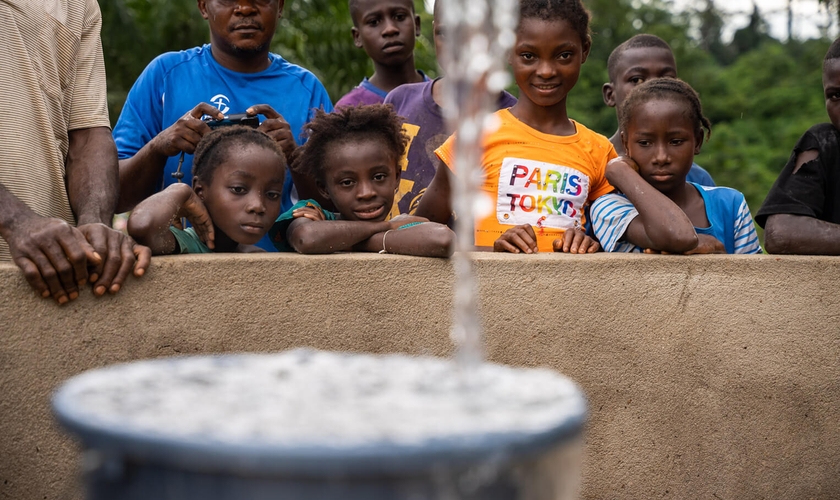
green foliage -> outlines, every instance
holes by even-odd
[[[209,32],[206,24],[194,2],[162,0],[106,0],[99,2],[103,20],[101,36],[106,65],[110,116],[112,123],[116,121],[128,91],[144,67],[155,57],[164,52],[189,48],[209,42]]]
[[[601,0],[591,0],[586,3],[592,14],[592,47],[589,58],[583,66],[579,82],[573,90],[568,103],[570,116],[577,119],[588,127],[608,136],[612,136],[617,127],[615,110],[604,105],[601,89],[604,83],[608,82],[607,61],[614,48],[634,35],[640,33],[650,33],[661,37],[671,45],[675,52],[678,61],[690,60],[685,54],[688,40],[685,34],[687,30],[684,20],[666,10],[662,2],[656,0],[633,9],[629,1]]]
[[[793,42],[784,46],[776,41],[771,41],[737,59],[731,66],[718,70],[717,81],[706,87],[698,87],[704,106],[704,111],[713,122],[713,135],[696,160],[709,170],[719,184],[735,187],[744,193],[751,208],[757,210],[779,172],[786,162],[794,144],[804,131],[814,124],[827,121],[822,94],[821,74],[822,59],[829,45],[828,41]]]
[[[291,0],[286,2],[284,13],[271,49],[290,61],[313,71],[323,83],[334,102],[354,87],[365,77],[373,74],[373,65],[363,50],[354,46],[351,32],[352,24],[347,0]],[[417,39],[415,47],[415,66],[431,77],[437,74],[437,69],[432,36],[432,16],[425,12],[422,1],[415,0],[415,10],[421,17],[421,36]]]

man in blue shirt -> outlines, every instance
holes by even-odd
[[[277,22],[282,13],[284,0],[198,0],[198,8],[210,26],[211,44],[183,51],[166,53],[153,60],[142,73],[130,91],[114,131],[120,161],[120,210],[130,210],[140,201],[182,178],[189,183],[191,179],[192,154],[198,142],[211,129],[200,119],[206,115],[215,118],[238,113],[264,116],[259,128],[279,142],[287,158],[296,147],[303,126],[313,115],[316,108],[332,111],[332,104],[324,87],[310,71],[288,62],[269,50]],[[297,197],[291,177],[287,174],[283,194],[283,211],[292,206]],[[257,245],[272,251],[273,245],[266,238]],[[181,176],[176,176],[182,154]]]

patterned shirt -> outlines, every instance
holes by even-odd
[[[1,0],[0,5],[0,46],[3,50],[3,69],[0,73],[0,99],[3,103],[5,116],[13,118],[0,120],[0,182],[14,195],[41,216],[59,218],[75,225],[75,219],[65,187],[65,161],[69,148],[68,130],[110,126],[107,107],[104,59],[100,40],[101,14],[96,0],[69,1],[65,0]],[[11,260],[7,243],[0,237],[0,261]]]

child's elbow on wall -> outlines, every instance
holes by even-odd
[[[132,213],[126,224],[126,230],[131,237],[138,243],[142,245],[149,245],[149,241],[152,229],[151,226],[151,219],[136,213]]]
[[[318,232],[313,226],[317,224],[304,224],[294,229],[288,236],[288,240],[290,244],[298,253],[305,254],[318,254],[329,253],[323,251],[323,243],[319,237]]]
[[[455,233],[445,225],[440,224],[436,226],[435,230],[429,236],[429,242],[432,248],[436,251],[434,256],[439,257],[448,257],[453,254],[455,245]]]
[[[764,236],[765,249],[769,254],[796,254],[795,245],[790,237],[791,233],[789,228],[784,227],[785,217],[781,217],[777,215],[772,215],[767,220]]]
[[[654,240],[655,248],[662,251],[675,254],[683,254],[696,248],[699,242],[697,234],[693,231],[681,231],[669,232],[661,238],[661,242]]]

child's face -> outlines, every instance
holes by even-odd
[[[273,224],[280,212],[284,173],[282,162],[274,150],[251,144],[230,149],[224,162],[216,167],[211,184],[205,184],[196,179],[194,189],[203,201],[216,228],[237,243],[249,245],[257,243]]]
[[[569,92],[577,82],[582,64],[588,55],[590,46],[589,40],[582,40],[577,31],[565,20],[547,21],[535,18],[521,19],[517,33],[515,45],[510,57],[510,62],[515,80],[520,90],[520,100],[526,99],[539,106],[550,107],[565,100]]]
[[[367,140],[358,142],[345,142],[330,146],[325,157],[325,172],[323,185],[319,183],[321,194],[330,199],[344,220],[369,221],[381,221],[386,219],[392,207],[394,195],[399,183],[399,171],[396,157],[379,141]]]
[[[625,131],[621,132],[628,155],[638,163],[641,176],[660,192],[670,192],[685,185],[685,178],[691,167],[695,154],[699,153],[700,142],[696,134],[696,125],[689,117],[684,103],[670,99],[656,99],[640,104],[633,109]]]
[[[358,0],[354,12],[354,26],[352,30],[355,46],[363,49],[374,62],[387,66],[396,66],[402,64],[413,56],[416,36],[420,33],[420,17],[415,15],[412,0]]]
[[[623,52],[615,68],[615,80],[603,85],[603,95],[606,106],[615,107],[620,105],[633,88],[650,79],[666,77],[676,78],[677,74],[675,58],[670,50],[660,47],[631,48]]]
[[[823,74],[823,83],[826,106],[827,111],[831,122],[836,129],[840,130],[840,59],[830,59],[825,63]]]

